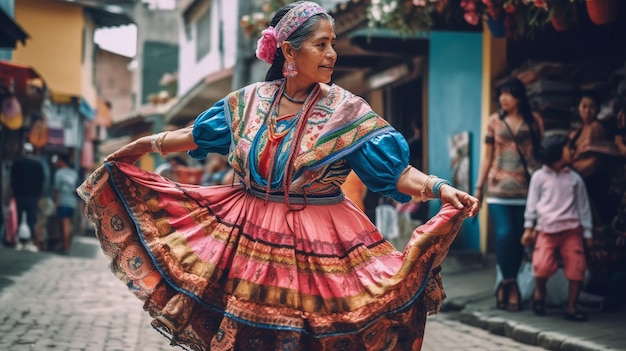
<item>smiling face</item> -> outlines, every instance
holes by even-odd
[[[329,21],[325,20],[320,20],[317,28],[311,36],[304,42],[299,50],[294,52],[294,57],[298,70],[298,80],[313,83],[326,83],[330,82],[331,78],[337,58],[337,54],[334,48],[336,38],[333,27]]]

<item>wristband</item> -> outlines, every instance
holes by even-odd
[[[435,197],[436,198],[440,198],[440,193],[439,195],[440,188],[444,185],[450,185],[450,182],[444,179],[438,178],[434,185],[433,184],[432,192]]]

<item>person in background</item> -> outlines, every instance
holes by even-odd
[[[364,200],[367,194],[367,186],[363,183],[355,172],[351,171],[346,178],[344,182],[341,186],[341,188],[347,198],[353,201],[358,208],[362,211],[365,212]]]
[[[564,318],[573,321],[586,321],[588,316],[577,309],[578,298],[581,290],[586,268],[583,237],[590,246],[592,239],[592,219],[588,196],[584,182],[578,173],[569,167],[571,156],[568,136],[561,134],[546,136],[542,143],[541,159],[544,165],[532,174],[525,211],[524,233],[521,239],[522,245],[529,247],[534,245],[532,257],[532,266],[536,281],[532,307],[534,313],[539,316],[546,316],[546,285],[549,278],[555,274],[558,268],[556,253],[558,251],[563,262],[564,274],[569,282],[567,305]]]
[[[35,245],[41,250],[47,249],[48,241],[49,237],[48,232],[48,224],[49,218],[55,214],[55,206],[53,198],[52,181],[53,183],[52,172],[52,165],[49,157],[47,157],[41,153],[41,148],[36,148],[35,153],[35,157],[42,165],[44,173],[44,177],[42,195],[38,204],[38,216],[36,226]]]
[[[496,288],[496,308],[510,311],[519,311],[522,306],[521,295],[516,280],[525,248],[519,242],[524,229],[524,211],[531,172],[540,166],[537,156],[543,131],[543,123],[540,117],[532,112],[524,85],[518,78],[512,78],[500,86],[497,93],[500,110],[489,117],[484,149],[474,194],[481,202],[485,197],[489,210],[489,215],[495,234],[495,248],[496,258],[503,278]]]
[[[582,91],[578,107],[581,125],[570,133],[572,160],[571,166],[582,176],[588,191],[593,221],[593,243],[586,246],[589,280],[584,291],[605,297],[604,309],[610,310],[616,295],[613,286],[616,275],[624,275],[624,267],[619,257],[623,257],[624,246],[620,244],[615,234],[620,215],[620,204],[623,200],[623,186],[619,185],[624,177],[620,168],[622,161],[619,140],[619,97],[614,106],[614,120],[611,115],[602,121],[598,119],[600,100],[596,92],[592,91]],[[606,123],[609,121],[616,121],[617,126]]]
[[[69,156],[65,154],[60,154],[53,159],[56,170],[54,177],[53,187],[54,193],[54,198],[57,210],[57,215],[61,225],[62,241],[62,245],[61,254],[69,254],[71,244],[72,228],[72,223],[78,200],[75,190],[79,180],[79,176],[77,171],[70,167],[70,163]]]
[[[582,124],[570,134],[572,153],[572,168],[582,176],[589,194],[594,223],[594,227],[598,229],[609,223],[616,211],[616,203],[607,199],[608,195],[615,157],[619,153],[610,133],[598,119],[600,101],[595,92],[591,91],[583,91],[578,106],[578,111]]]
[[[258,41],[257,56],[271,65],[263,82],[254,83],[231,93],[197,117],[193,126],[136,139],[105,158],[106,164],[79,187],[78,194],[87,202],[87,213],[93,221],[116,276],[134,291],[154,319],[151,324],[176,344],[187,345],[189,349],[218,351],[237,350],[420,350],[427,315],[437,311],[444,296],[438,270],[464,219],[477,213],[478,199],[449,185],[447,181],[423,173],[409,165],[409,147],[403,136],[373,111],[363,99],[330,82],[337,58],[333,18],[317,3],[299,0],[278,10]],[[370,189],[404,202],[418,195],[422,201],[438,198],[444,204],[434,221],[418,229],[402,254],[382,237],[365,214],[344,197],[340,187],[352,169]],[[134,161],[148,152],[184,152],[199,160],[211,153],[229,155],[230,164],[241,182],[226,186],[201,186],[176,184],[133,166]]]
[[[218,154],[212,154],[207,157],[207,162],[205,163],[204,172],[200,184],[204,186],[213,185],[228,185],[233,183],[234,172],[228,163],[228,160],[226,156]]]
[[[606,283],[604,295],[606,299],[604,306],[607,311],[622,309],[626,304],[626,196],[623,195],[626,193],[626,91],[622,91],[618,97],[614,106],[614,112],[617,126],[615,136],[615,142],[622,157],[618,164],[617,171],[614,176],[613,183],[614,186],[612,190],[614,194],[621,197],[617,205],[618,209],[616,214],[611,223],[616,235],[611,240],[607,240],[610,252],[609,257],[613,258],[607,265],[607,271],[603,278]]]
[[[36,237],[38,232],[36,226],[39,208],[39,202],[44,189],[45,176],[43,166],[39,160],[35,158],[33,154],[34,150],[33,144],[28,143],[23,144],[23,153],[22,157],[16,160],[11,167],[11,186],[12,194],[16,201],[19,221],[21,221],[23,213],[26,213],[26,219],[31,235],[31,240],[21,239],[17,242],[18,248],[23,248],[32,251],[37,251],[36,243],[40,239]]]
[[[166,161],[155,168],[154,172],[160,175],[173,181],[178,181],[178,175],[176,171],[178,167],[187,167],[188,164],[184,157],[180,155],[169,155],[166,157]]]

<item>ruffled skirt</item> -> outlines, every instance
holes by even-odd
[[[306,205],[302,210],[290,210],[285,203],[266,201],[248,192],[240,185],[204,187],[174,183],[153,173],[143,171],[129,164],[110,162],[99,168],[79,187],[78,192],[86,203],[86,214],[93,223],[104,253],[110,258],[112,272],[144,303],[144,308],[153,318],[152,325],[170,339],[172,344],[195,350],[359,350],[421,350],[426,314],[436,313],[445,296],[437,268],[443,260],[467,213],[445,205],[431,221],[416,229],[403,253],[397,251],[381,235],[367,217],[348,200],[332,205]]]

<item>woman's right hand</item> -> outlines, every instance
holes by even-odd
[[[452,204],[455,208],[460,209],[464,208],[468,210],[468,217],[474,217],[477,213],[479,209],[479,203],[477,199],[472,196],[449,185],[443,185],[440,190],[439,199],[444,203],[448,203]]]
[[[128,163],[134,163],[141,157],[145,154],[152,151],[151,146],[150,140],[153,136],[145,136],[125,145],[116,151],[107,156],[104,160],[104,162],[114,161]]]

